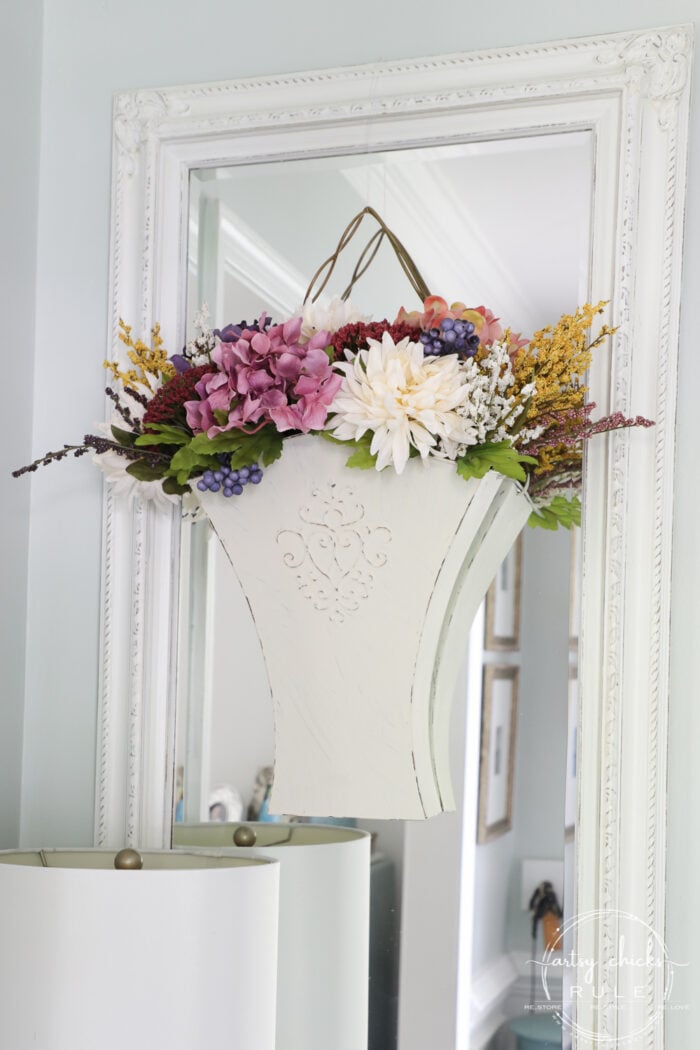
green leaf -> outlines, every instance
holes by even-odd
[[[533,528],[538,527],[553,531],[557,530],[559,526],[559,522],[555,515],[551,513],[546,507],[540,507],[537,511],[533,511],[530,515],[527,522],[528,526]]]
[[[488,443],[470,448],[464,456],[457,460],[457,473],[465,479],[473,478],[483,478],[490,469],[521,482],[526,481],[526,473],[521,463],[537,464],[537,460],[533,457],[519,454],[508,442],[504,441],[497,443]]]
[[[377,454],[371,453],[370,449],[373,436],[373,432],[369,431],[357,440],[341,440],[334,437],[331,432],[325,430],[318,433],[326,440],[354,450],[345,463],[347,467],[362,469],[371,469],[376,468]]]
[[[191,435],[177,428],[157,424],[153,424],[154,428],[158,426],[158,431],[153,431],[149,430],[137,437],[135,443],[138,447],[157,445],[183,445],[188,443],[191,439]]]
[[[259,458],[262,462],[264,466],[268,466],[280,458],[282,454],[284,437],[276,428],[270,427],[259,432],[250,438],[251,443],[255,443],[251,448],[251,452],[255,458],[250,462],[255,462]],[[250,463],[242,463],[243,467]]]
[[[216,469],[218,462],[214,455],[207,455],[193,449],[194,439],[189,444],[182,447],[174,454],[167,469],[167,475],[176,478],[178,483],[184,485],[194,471],[200,472],[207,469]]]
[[[330,361],[332,364],[335,360],[335,349],[332,345],[329,345],[324,348],[324,350]]]
[[[163,467],[153,467],[146,459],[139,459],[134,461],[126,468],[126,472],[140,481],[147,482],[159,480],[163,477]]]
[[[213,414],[214,418],[217,424],[221,426],[225,426],[228,422],[229,412],[223,409],[214,409]]]
[[[166,477],[162,483],[162,487],[165,493],[171,495],[182,495],[191,491],[190,486],[185,484],[180,484],[174,477]]]
[[[251,465],[261,460],[264,466],[268,466],[281,457],[284,437],[274,426],[267,426],[253,434],[238,429],[224,432],[209,438],[204,434],[197,435],[190,444],[193,451],[199,454],[215,455],[222,452],[231,453],[231,464],[234,470]]]
[[[575,496],[569,500],[562,496],[555,496],[548,505],[539,507],[531,513],[527,523],[531,527],[539,527],[554,531],[561,527],[571,529],[576,526],[580,526],[581,520],[581,506],[579,498]]]
[[[346,460],[346,466],[365,470],[376,468],[377,455],[370,452],[369,445],[364,445],[358,442],[359,448]]]
[[[272,426],[267,426],[253,434],[240,430],[233,430],[218,434],[211,438],[204,434],[197,435],[175,453],[171,461],[168,474],[176,478],[183,485],[194,472],[217,468],[218,462],[215,457],[220,453],[230,453],[232,469],[238,469],[262,461],[264,466],[269,466],[282,455],[283,435]]]
[[[136,433],[132,431],[128,431],[113,425],[111,427],[112,434],[115,440],[121,445],[128,447],[133,447],[136,441],[137,437]]]
[[[148,433],[158,433],[169,434],[175,438],[180,437],[188,440],[192,438],[192,433],[188,430],[186,426],[182,426],[169,423],[163,423],[147,422]]]

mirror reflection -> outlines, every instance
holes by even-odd
[[[580,537],[575,533],[525,530],[503,565],[474,624],[464,626],[465,658],[453,709],[453,774],[459,809],[427,822],[360,821],[375,836],[372,881],[370,1049],[415,1050],[428,1044],[436,1015],[449,1011],[447,1026],[471,1050],[570,1045],[566,1030],[547,1010],[539,965],[546,948],[560,952],[557,930],[572,916],[576,798],[576,649]],[[261,315],[290,316],[300,309],[309,280],[351,217],[365,205],[374,207],[410,250],[429,286],[447,298],[485,305],[516,331],[528,335],[587,299],[592,146],[587,131],[490,142],[459,144],[198,170],[191,172],[187,288],[187,336],[192,339],[199,310],[206,303],[212,329]],[[207,521],[183,526],[174,822],[271,820],[266,796],[274,754],[272,702],[254,624],[233,571]],[[418,305],[388,246],[384,246],[353,294],[353,303],[374,318]],[[355,260],[341,260],[330,293],[339,294],[347,283]],[[549,981],[550,996],[559,1009],[567,991]]]

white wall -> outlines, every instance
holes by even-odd
[[[111,94],[118,89],[220,79],[449,51],[508,45],[694,20],[698,15],[697,0],[594,0],[587,4],[554,4],[549,0],[503,0],[495,4],[466,4],[461,0],[436,0],[428,12],[419,0],[356,0],[351,6],[331,7],[317,0],[294,4],[278,0],[259,5],[213,0],[46,0],[43,63],[34,418],[35,451],[83,434],[86,422],[102,416],[100,361],[103,355],[107,304]],[[49,469],[33,483],[29,573],[22,831],[25,842],[83,843],[91,838],[99,598],[99,480],[85,463]],[[700,619],[700,560],[697,555],[696,522],[700,509],[696,472],[697,418],[700,360],[695,344],[700,322],[700,303],[695,293],[684,298],[678,431],[679,458],[674,596],[670,829],[670,951],[676,959],[693,960],[700,937],[700,906],[693,907],[693,874],[700,868],[700,840],[689,816],[700,809],[696,754],[700,731],[700,712],[694,679]],[[685,289],[696,289],[700,282],[700,217],[697,198],[691,196],[688,210]],[[21,511],[8,510],[5,500],[2,529],[9,532],[8,573],[22,572]],[[16,78],[2,95],[20,103],[27,133],[34,112],[31,86]],[[11,376],[10,396],[23,399],[23,406],[3,409],[20,428],[27,425],[27,377]],[[692,1013],[671,1016],[671,1050],[691,1045]],[[700,109],[696,76],[691,144],[691,185],[700,163]],[[21,636],[7,638],[15,699],[21,682],[16,654],[21,651]],[[11,616],[22,622],[22,585],[15,578],[8,593]],[[676,985],[681,995],[697,985],[697,967],[678,972]],[[16,215],[27,202],[33,164],[29,147],[29,179],[12,199]],[[21,29],[36,25],[25,10],[11,40],[15,56],[21,49]],[[31,287],[31,265],[24,256],[25,277],[17,279],[21,295]],[[31,61],[16,62],[22,77],[37,78]],[[17,362],[14,342],[6,350],[8,363]],[[10,254],[16,276],[22,273],[21,260]],[[8,524],[13,511],[20,515],[18,525]],[[17,731],[11,725],[9,740],[17,743]],[[15,508],[22,498],[12,490]]]
[[[3,131],[2,163],[0,167],[0,315],[3,327],[2,348],[6,382],[2,413],[3,438],[0,447],[0,682],[0,848],[9,848],[18,844],[20,801],[29,516],[29,483],[11,479],[10,471],[30,459],[32,414],[35,275],[36,265],[37,206],[39,175],[39,100],[41,80],[42,0],[27,0],[23,3],[0,5],[0,121]]]

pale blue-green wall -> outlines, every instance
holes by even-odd
[[[507,0],[490,4],[437,0],[428,8],[415,0],[357,0],[351,5],[271,0],[259,5],[217,0],[46,0],[42,64],[41,135],[34,403],[11,410],[20,460],[30,451],[25,424],[33,408],[36,451],[82,434],[87,420],[102,418],[101,376],[94,366],[102,357],[107,305],[111,95],[117,89],[210,80],[531,42],[697,20],[698,0],[593,0],[586,4]],[[99,601],[99,480],[78,462],[33,482],[29,570],[22,818],[23,838],[28,842],[87,842],[91,838]],[[700,509],[696,476],[697,416],[700,364],[694,337],[699,328],[700,226],[697,197],[691,192],[688,210],[678,429],[678,474],[675,554],[670,800],[670,942],[673,955],[692,960],[700,934],[700,907],[693,905],[692,873],[700,868],[700,839],[693,826],[693,814],[700,811],[696,753],[700,732],[700,711],[694,681],[696,640],[700,631],[700,572],[695,525]],[[21,624],[24,594],[20,532],[26,519],[19,510],[19,527],[2,525],[10,539],[2,554],[9,559],[6,606]],[[23,138],[35,117],[34,94],[39,70],[23,65],[24,74],[4,89],[4,104],[22,110]],[[15,705],[21,688],[21,629],[5,641]],[[691,136],[691,188],[700,158],[700,109],[696,77]],[[30,184],[36,170],[32,147],[18,200],[27,208],[27,232],[32,228]],[[692,1045],[682,1026],[692,1023],[680,1015],[672,1019],[672,1050]],[[16,367],[23,351],[31,358],[31,337],[11,342],[5,360]],[[13,373],[6,380],[6,396],[27,398],[28,380]],[[677,975],[680,992],[697,984],[691,967]],[[25,256],[26,277],[17,281],[23,295],[31,289],[31,264]],[[15,255],[3,245],[3,261],[16,265]],[[21,34],[12,34],[11,47],[19,51]],[[18,744],[16,723],[8,739]]]
[[[0,4],[0,125],[2,129],[2,162],[0,166],[0,314],[2,329],[0,340],[6,381],[2,410],[2,440],[0,444],[0,849],[16,846],[19,838],[26,620],[27,562],[29,523],[29,486],[10,478],[10,471],[20,465],[30,446],[33,408],[34,320],[38,184],[39,180],[39,132],[42,32],[42,5],[40,0],[26,0],[21,4]]]
[[[473,934],[472,973],[477,973],[505,952],[530,947],[528,913],[521,909],[522,861],[527,859],[564,861],[564,793],[567,735],[570,533],[524,528],[523,541],[521,653],[488,655],[488,661],[515,663],[519,671],[512,831],[477,847],[475,866],[475,920]]]

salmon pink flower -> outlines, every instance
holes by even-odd
[[[439,296],[433,295],[425,299],[423,306],[423,312],[415,311],[408,313],[402,306],[394,323],[405,323],[426,330],[433,328],[438,328],[443,320],[448,317],[454,317],[449,308],[446,300]]]

